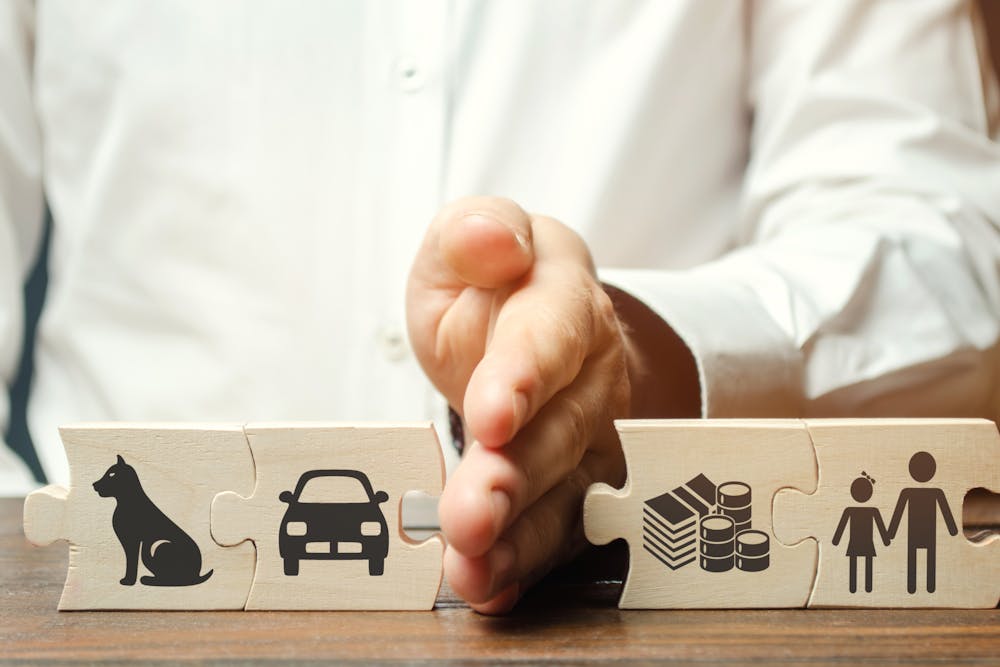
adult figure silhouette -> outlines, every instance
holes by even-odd
[[[945,495],[941,488],[927,487],[914,487],[901,490],[889,527],[889,539],[895,539],[904,510],[908,510],[907,534],[907,591],[912,594],[917,590],[917,549],[926,550],[926,584],[928,594],[936,590],[936,548],[937,514],[939,508],[950,536],[957,535],[958,529]],[[925,484],[935,476],[937,462],[929,452],[916,452],[909,461],[909,472],[914,481]]]

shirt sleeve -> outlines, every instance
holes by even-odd
[[[23,283],[37,252],[42,230],[44,209],[40,171],[40,148],[39,133],[33,110],[31,74],[33,55],[33,4],[27,0],[0,1],[0,134],[0,495],[22,495],[37,486],[25,464],[3,441],[9,419],[9,389],[19,361],[23,335]]]
[[[990,138],[988,99],[995,100],[995,85],[979,48],[974,4],[956,0],[886,1],[759,0],[751,6],[746,100],[752,115],[752,134],[738,229],[738,248],[716,260],[687,271],[602,270],[601,278],[642,300],[679,334],[699,365],[703,416],[812,416],[975,415],[996,418],[1000,407],[1000,149]]]

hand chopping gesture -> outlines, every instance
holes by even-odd
[[[432,222],[411,271],[407,296],[408,327],[414,350],[427,375],[464,419],[468,444],[462,462],[449,480],[440,501],[440,520],[447,543],[444,571],[453,589],[479,611],[498,614],[511,608],[523,591],[555,565],[575,553],[584,544],[580,516],[583,495],[590,484],[600,481],[621,485],[626,470],[612,420],[628,416],[638,356],[607,292],[597,280],[591,256],[581,237],[555,219],[528,214],[510,200],[480,197],[462,199],[446,206]]]

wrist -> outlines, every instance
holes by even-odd
[[[668,324],[640,300],[615,287],[605,284],[604,288],[611,299],[621,327],[631,390],[630,418],[696,418],[702,415],[701,394],[697,365],[690,349]]]

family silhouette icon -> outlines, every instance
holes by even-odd
[[[958,535],[958,527],[943,490],[932,486],[905,487],[900,493],[887,528],[879,508],[872,506],[862,505],[845,508],[833,536],[833,545],[839,545],[846,529],[850,529],[846,555],[850,558],[849,575],[849,589],[851,593],[857,592],[858,559],[865,558],[865,592],[873,592],[873,567],[876,554],[874,539],[876,530],[886,547],[895,540],[905,512],[907,516],[907,589],[910,594],[916,593],[918,580],[917,551],[925,550],[926,591],[934,594],[936,587],[936,559],[938,515],[939,511],[949,535]],[[932,480],[936,472],[937,463],[930,453],[922,451],[911,456],[908,467],[910,476],[918,484],[925,485]],[[874,494],[875,480],[863,471],[851,484],[850,493],[856,503],[867,503]]]

